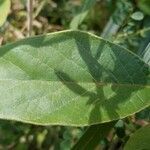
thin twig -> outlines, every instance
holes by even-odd
[[[28,36],[31,36],[32,32],[32,28],[33,18],[33,0],[27,0],[27,26],[28,32]]]
[[[146,27],[148,28],[144,28],[139,30],[135,32],[125,33],[121,33],[117,35],[115,41],[121,38],[129,38],[129,35],[131,37],[132,36],[136,36],[140,34],[144,34],[146,32],[150,31],[150,27]]]

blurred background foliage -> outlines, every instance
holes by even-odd
[[[68,29],[78,29],[90,32],[123,46],[129,49],[140,56],[146,63],[150,64],[150,60],[145,58],[147,56],[145,52],[150,51],[150,45],[147,46],[150,41],[150,0],[34,0],[33,25],[32,35],[37,35]],[[8,121],[0,120],[0,150],[28,150],[61,150],[67,150],[71,149],[83,134],[87,127],[81,127],[83,128],[75,127],[51,126],[46,127],[24,124],[13,121]],[[107,138],[106,136],[102,141],[101,140],[95,149],[113,150],[122,149],[125,144],[133,132],[134,133],[139,128],[148,124],[150,120],[150,107],[137,114],[117,122]],[[1,45],[27,37],[27,21],[26,0],[11,0],[11,8],[7,19],[0,29],[0,45]]]

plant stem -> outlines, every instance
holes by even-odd
[[[31,36],[32,32],[32,28],[33,18],[33,0],[27,0],[27,24],[28,36]]]
[[[117,39],[123,38],[127,38],[129,36],[136,36],[142,33],[144,33],[150,31],[150,27],[148,27],[143,29],[142,29],[135,32],[127,33],[118,34],[116,38]]]

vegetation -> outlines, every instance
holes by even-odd
[[[123,149],[128,150],[148,150],[150,147],[150,127],[149,123],[150,119],[150,0],[144,0],[84,0],[0,0],[0,71],[0,149],[31,150],[29,149],[46,150],[48,149],[53,150],[119,150]]]

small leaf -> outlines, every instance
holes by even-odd
[[[143,13],[139,11],[135,12],[131,15],[132,20],[133,19],[139,21],[143,19],[144,17]]]
[[[0,26],[2,26],[5,21],[10,10],[10,0],[0,0]]]
[[[150,125],[143,127],[138,130],[132,135],[131,136],[129,140],[127,142],[124,148],[124,150],[149,150],[150,146]]]
[[[116,119],[120,119],[135,113],[149,106],[150,104],[150,80],[149,65],[142,61],[139,57],[127,50],[121,47],[89,33],[78,31],[64,31],[61,32],[45,35],[29,38],[4,46],[0,47],[0,118],[15,120],[36,124],[40,124],[44,125],[51,124],[83,126],[97,124],[111,121]]]

